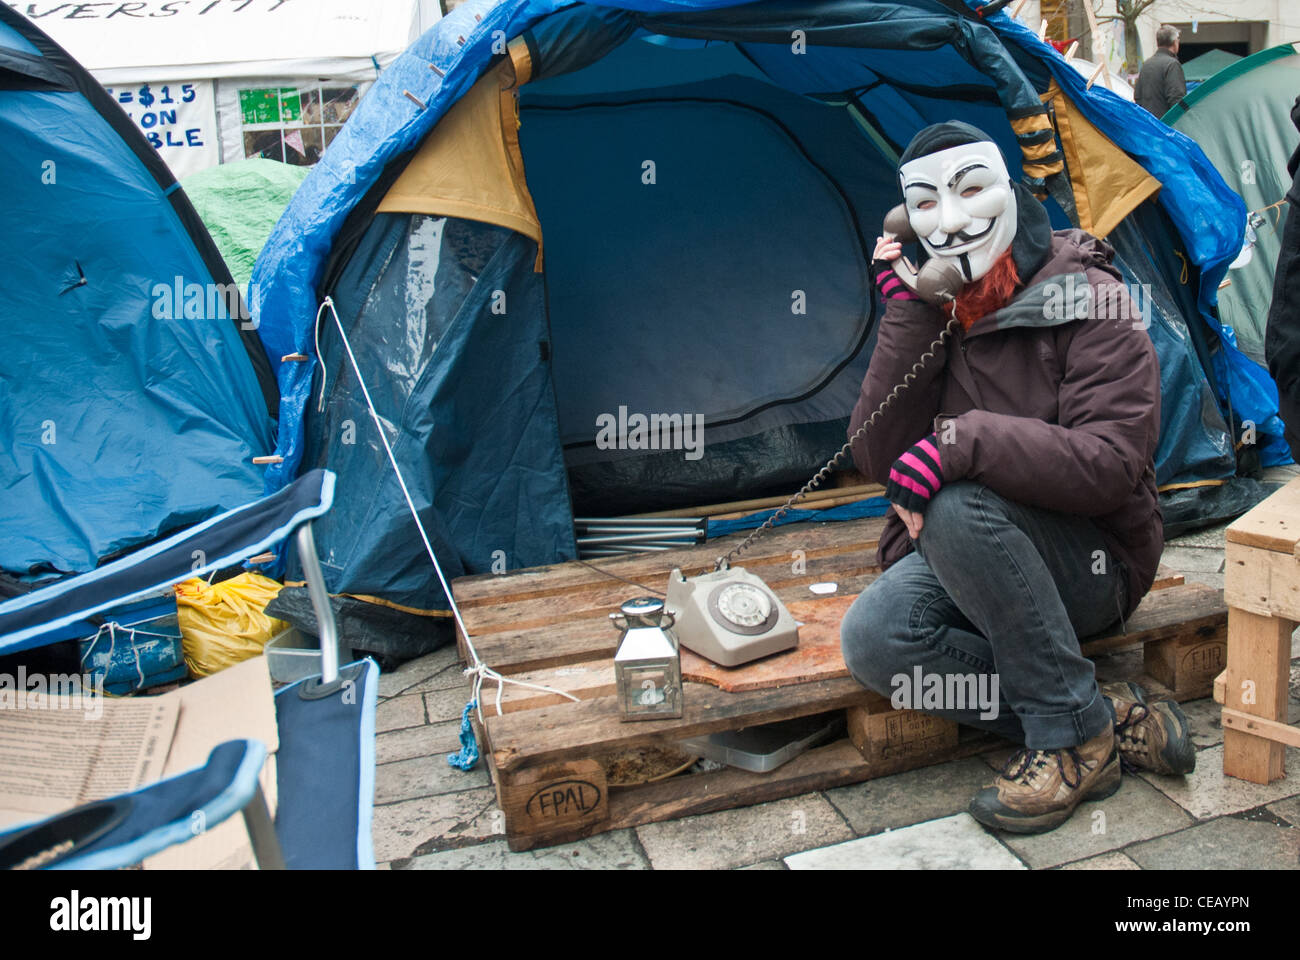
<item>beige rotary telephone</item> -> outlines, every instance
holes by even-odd
[[[730,567],[730,560],[748,547],[756,538],[776,523],[793,505],[822,483],[916,376],[960,324],[954,317],[887,397],[841,449],[809,481],[769,518],[729,553],[718,559],[713,572],[686,579],[678,568],[671,572],[665,604],[676,620],[674,631],[680,644],[722,666],[736,666],[797,646],[798,626],[780,599],[755,575],[739,567]],[[900,280],[926,301],[939,306],[953,300],[965,281],[958,266],[947,258],[932,257],[918,270],[908,259],[901,257],[891,263]],[[885,215],[883,236],[909,243],[917,240],[902,204]]]

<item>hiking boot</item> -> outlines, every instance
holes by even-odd
[[[1169,700],[1148,702],[1141,687],[1132,682],[1119,682],[1101,686],[1101,692],[1111,702],[1116,714],[1115,732],[1121,761],[1126,771],[1142,770],[1167,775],[1185,775],[1195,770],[1196,750],[1191,738],[1188,721],[1176,702]]]
[[[1114,731],[1109,725],[1101,734],[1076,747],[1047,750],[1023,749],[1012,755],[996,780],[973,798],[968,812],[985,827],[1016,833],[1031,834],[1051,831],[1066,821],[1082,801],[1108,798],[1120,788],[1121,768]]]

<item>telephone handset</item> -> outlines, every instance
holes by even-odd
[[[918,270],[907,257],[901,256],[890,264],[899,279],[922,299],[932,304],[941,306],[954,298],[966,282],[958,265],[946,257],[932,257]],[[904,243],[914,242],[918,239],[908,219],[905,205],[900,204],[889,211],[884,218],[883,235],[887,240],[897,240]]]
[[[960,325],[955,315],[875,410],[838,452],[799,490],[745,540],[717,560],[714,571],[686,579],[678,568],[671,572],[665,605],[676,618],[675,633],[681,645],[723,666],[735,666],[798,646],[798,626],[780,599],[757,576],[739,567],[730,567],[730,560],[745,550],[759,536],[777,523],[793,505],[821,484],[907,387]],[[946,258],[932,257],[919,271],[902,257],[892,262],[895,274],[924,300],[939,305],[952,300],[965,282],[958,267]],[[901,205],[886,214],[883,234],[908,243],[916,239]]]

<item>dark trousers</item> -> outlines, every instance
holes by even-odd
[[[1092,662],[1080,654],[1079,639],[1102,631],[1122,618],[1126,588],[1123,567],[1112,559],[1096,526],[1088,519],[1023,506],[971,481],[944,485],[927,508],[916,549],[883,573],[852,605],[841,625],[842,651],[850,672],[863,685],[889,697],[904,684],[899,677],[943,676],[945,690],[970,690],[972,676],[991,692],[995,675],[999,697],[995,717],[981,719],[981,708],[970,703],[947,703],[925,711],[989,730],[1037,750],[1077,746],[1100,734],[1114,719],[1113,709],[1098,690]]]

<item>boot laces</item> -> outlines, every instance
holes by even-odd
[[[1129,754],[1145,752],[1148,747],[1147,738],[1148,729],[1141,724],[1151,715],[1151,710],[1147,705],[1135,702],[1130,704],[1123,719],[1116,723],[1115,729],[1121,756],[1121,763],[1125,771],[1130,772],[1140,769],[1130,758]]]
[[[1054,758],[1059,769],[1063,783],[1071,789],[1078,789],[1082,781],[1084,766],[1084,762],[1075,747],[1048,750],[1023,748],[1010,757],[1003,769],[1002,776],[1009,781],[1032,787],[1037,786],[1037,778],[1048,769],[1049,760]],[[1065,760],[1067,756],[1073,763],[1074,777],[1073,782],[1067,772]]]

